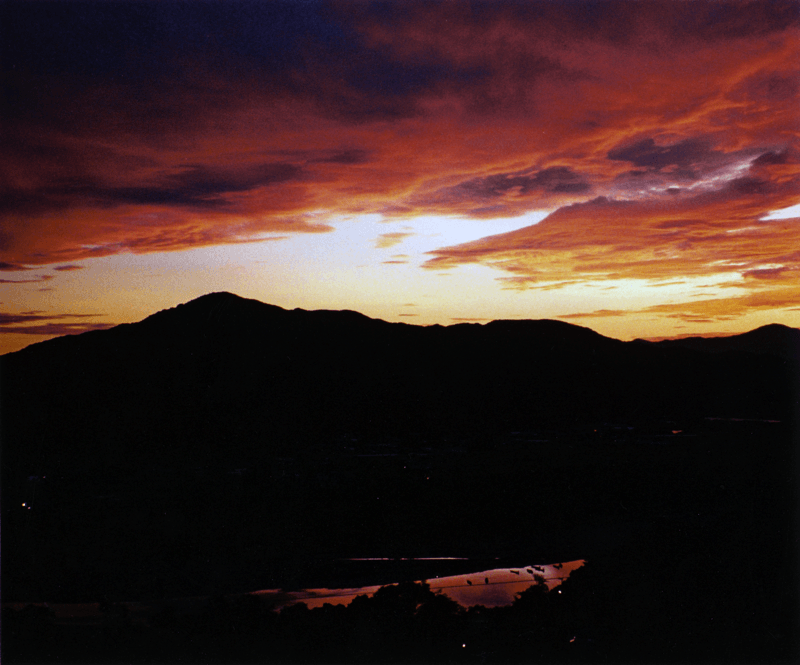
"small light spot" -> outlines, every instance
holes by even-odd
[[[465,648],[467,646],[464,644],[462,644],[462,648]]]
[[[26,503],[23,503],[21,504],[23,508],[24,507],[26,506]]]

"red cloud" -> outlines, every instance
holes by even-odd
[[[335,29],[348,35],[346,49],[328,34],[317,40],[305,25],[277,56],[260,42],[226,45],[226,34],[217,34],[218,52],[205,52],[189,39],[142,45],[142,63],[158,52],[158,76],[137,78],[132,72],[77,67],[57,76],[48,69],[9,67],[5,79],[12,90],[3,144],[0,269],[9,270],[117,253],[170,251],[294,234],[331,231],[326,214],[382,213],[391,218],[427,214],[503,217],[559,208],[537,227],[437,252],[429,268],[481,261],[505,269],[512,285],[571,282],[591,277],[634,276],[656,279],[738,270],[756,282],[779,283],[795,274],[796,226],[791,221],[760,223],[759,215],[798,202],[797,161],[791,148],[798,131],[798,21],[795,3],[598,3],[589,14],[581,3],[479,3],[473,6],[424,2],[391,13],[347,2]]]
[[[659,280],[737,272],[745,276],[773,281],[794,281],[800,268],[800,223],[793,219],[765,222],[759,221],[768,211],[787,207],[796,201],[800,192],[800,172],[796,153],[786,152],[781,157],[757,158],[741,176],[727,181],[714,191],[665,198],[655,195],[636,200],[611,200],[604,198],[560,208],[538,224],[517,231],[435,251],[426,267],[436,269],[467,263],[485,263],[509,272],[517,285],[572,282],[576,279],[586,280],[632,278]]]

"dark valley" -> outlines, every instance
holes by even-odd
[[[782,663],[797,648],[797,448],[800,417],[800,330],[774,325],[729,338],[621,342],[564,322],[541,320],[424,327],[387,323],[352,312],[288,310],[218,292],[126,326],[47,341],[0,358],[2,401],[2,584],[3,603],[104,603],[241,593],[260,589],[365,586],[483,570],[491,562],[512,566],[583,559],[588,562],[571,583],[584,642],[583,660],[760,660]],[[488,639],[482,660],[527,659],[526,643],[502,649]],[[349,660],[352,652],[321,650],[307,658]],[[345,561],[370,557],[398,560],[383,568]],[[456,656],[430,652],[421,660],[453,660]],[[460,561],[422,563],[434,557],[461,557]],[[255,659],[292,659],[282,651]],[[555,649],[549,659],[576,658]],[[153,651],[141,660],[168,658]]]

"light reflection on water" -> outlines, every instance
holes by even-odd
[[[463,606],[483,605],[489,607],[508,605],[512,603],[516,594],[522,592],[535,582],[534,574],[543,576],[549,588],[557,587],[572,571],[584,565],[583,559],[568,562],[518,568],[502,568],[461,575],[429,578],[428,582],[432,591],[445,594]],[[311,608],[320,607],[326,603],[335,604],[349,604],[356,596],[364,594],[372,596],[382,585],[344,589],[312,589],[289,593],[273,590],[260,590],[252,593],[280,606],[303,602]]]
[[[583,559],[559,564],[493,569],[469,574],[431,578],[426,580],[433,591],[443,593],[465,607],[480,605],[491,607],[510,605],[516,595],[535,583],[534,574],[543,576],[549,588],[557,587],[571,572],[584,564]],[[256,595],[278,609],[295,603],[304,602],[311,608],[321,607],[325,604],[348,604],[358,595],[373,595],[382,585],[364,587],[340,589],[321,588],[290,592],[279,590],[263,590],[226,597],[231,600],[245,595]],[[149,618],[168,607],[179,615],[196,615],[206,607],[211,597],[203,596],[157,601],[143,601],[122,603],[128,607],[133,624],[146,624]],[[102,620],[99,603],[64,604],[60,603],[33,603],[45,606],[53,611],[57,623],[95,625]],[[22,609],[28,603],[3,603],[4,607],[11,607],[16,610]]]

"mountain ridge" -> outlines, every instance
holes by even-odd
[[[727,517],[732,485],[747,490],[756,467],[775,489],[791,469],[791,438],[798,421],[798,367],[783,357],[737,349],[716,353],[655,343],[622,342],[562,321],[509,321],[429,327],[390,323],[351,312],[288,310],[228,294],[214,294],[154,314],[140,322],[46,342],[0,357],[4,590],[18,600],[96,598],[112,592],[125,599],[253,590],[303,583],[314,569],[326,574],[336,557],[369,556],[537,556],[539,561],[567,561],[621,546],[608,533],[640,533],[632,539],[652,537],[651,521],[656,519],[669,542],[672,514],[699,521],[696,505],[707,506],[700,529]],[[535,512],[534,527],[520,521],[521,507]]]
[[[796,359],[800,358],[800,329],[776,323],[766,324],[745,332],[719,336],[694,335],[689,337],[653,340],[640,338],[626,341],[604,335],[588,327],[555,319],[496,319],[486,322],[460,322],[447,325],[436,324],[427,326],[404,322],[389,322],[352,310],[333,310],[329,309],[307,310],[300,308],[289,309],[225,291],[208,293],[186,302],[151,314],[137,322],[119,324],[108,329],[90,331],[76,335],[66,335],[30,345],[2,356],[9,356],[59,340],[68,340],[88,336],[95,338],[110,330],[123,329],[145,323],[151,325],[172,316],[197,311],[211,317],[215,312],[220,313],[235,307],[241,315],[243,306],[262,315],[268,312],[273,316],[284,316],[290,313],[330,317],[334,315],[348,318],[352,321],[375,322],[389,326],[428,329],[444,329],[489,327],[489,328],[532,332],[534,326],[552,331],[587,331],[580,334],[627,344],[651,345],[697,349],[702,351],[719,352],[726,350],[747,350],[754,353],[770,353]]]
[[[570,323],[552,320],[499,320],[480,325],[422,326],[373,319],[356,312],[290,310],[219,291],[156,313],[139,322],[47,341],[1,357],[4,440],[81,440],[93,450],[104,440],[138,440],[135,447],[156,448],[139,442],[163,438],[200,440],[212,447],[212,439],[254,439],[271,429],[275,439],[307,439],[360,429],[376,436],[415,431],[454,432],[520,430],[545,422],[578,425],[597,421],[723,417],[787,420],[797,416],[799,330],[774,325],[731,338],[654,342],[623,342]],[[40,408],[59,417],[41,420]],[[116,423],[130,423],[122,433]]]

